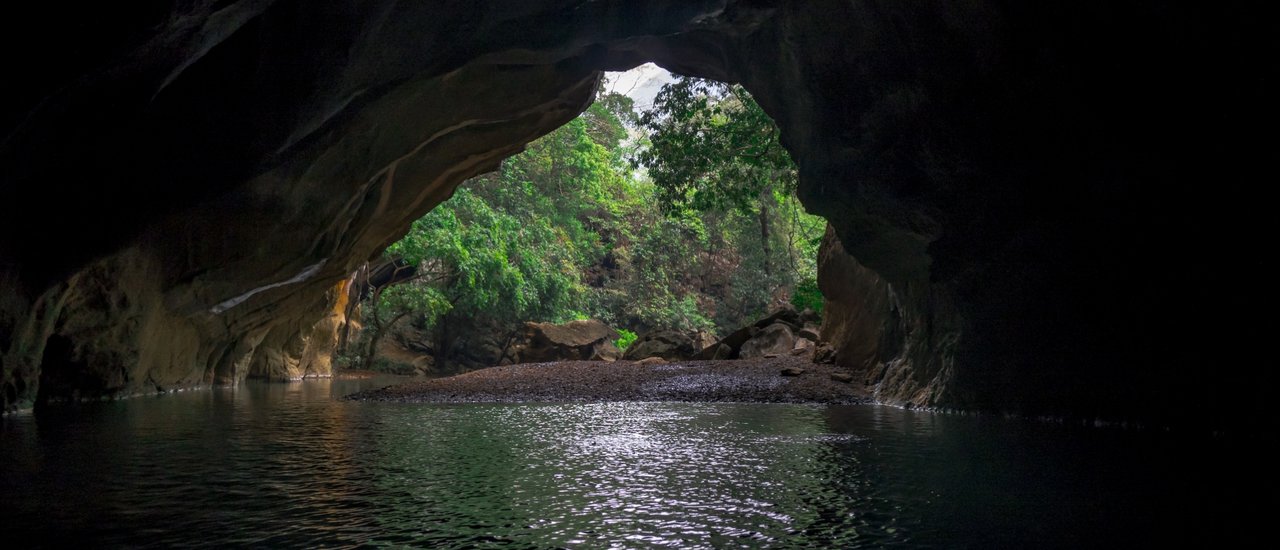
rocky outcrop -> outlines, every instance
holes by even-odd
[[[621,353],[613,342],[618,339],[619,334],[599,320],[592,319],[572,321],[562,324],[526,322],[526,331],[523,342],[517,349],[517,355],[520,363],[533,363],[578,360],[594,360],[613,361],[621,358]]]
[[[846,368],[882,402],[928,406],[944,403],[951,363],[954,359],[954,345],[961,332],[954,326],[929,327],[927,318],[916,316],[902,303],[907,297],[875,272],[863,266],[845,250],[839,239],[829,226],[821,244],[818,263],[820,288],[825,298],[820,340],[826,344],[815,353],[815,361],[835,363]]]
[[[13,92],[0,107],[0,283],[0,395],[6,410],[62,395],[146,391],[238,379],[259,364],[288,365],[312,325],[326,315],[325,294],[469,176],[481,172],[584,109],[601,69],[623,69],[650,59],[682,73],[742,82],[776,121],[800,171],[799,196],[809,210],[828,219],[846,252],[891,291],[879,337],[849,335],[845,353],[894,399],[971,408],[1218,423],[1224,413],[1273,423],[1265,404],[1276,377],[1256,355],[1270,325],[1255,320],[1277,300],[1268,274],[1252,256],[1272,234],[1268,201],[1255,200],[1257,174],[1266,172],[1267,144],[1254,138],[1271,99],[1266,19],[1238,6],[1140,1],[1080,6],[1078,2],[773,1],[769,0],[473,2],[454,6],[391,0],[308,2],[258,1],[35,6],[0,37],[8,51],[23,51],[41,35],[39,55],[16,56],[5,71]]]
[[[703,348],[697,347],[694,336],[701,338],[701,334],[690,335],[684,332],[676,330],[659,330],[641,336],[628,347],[624,355],[624,359],[631,360],[639,360],[651,357],[657,357],[667,360],[681,360],[693,358]]]

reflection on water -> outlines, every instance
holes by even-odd
[[[1207,440],[1196,443],[1161,435],[1076,429],[995,418],[945,416],[880,407],[653,403],[501,405],[426,405],[346,402],[334,398],[377,381],[315,381],[295,384],[268,384],[82,406],[4,419],[0,460],[0,511],[7,544],[27,534],[50,545],[85,540],[128,546],[345,546],[363,544],[427,547],[975,547],[1089,547],[1248,540],[1257,532],[1256,512],[1239,497],[1250,494],[1274,498],[1275,479],[1258,448]]]

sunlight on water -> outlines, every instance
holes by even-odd
[[[210,547],[233,545],[292,547],[376,545],[456,548],[1015,547],[1141,546],[1159,540],[1220,540],[1248,532],[1241,513],[1217,517],[1192,504],[1209,500],[1230,503],[1236,475],[1275,484],[1247,463],[1211,470],[1176,441],[1097,430],[1082,432],[1018,421],[936,415],[881,407],[664,403],[426,405],[349,402],[334,398],[375,382],[323,381],[246,387],[76,407],[4,419],[0,511],[10,536],[33,535],[51,546],[88,541],[104,545]],[[1166,530],[1170,525],[1216,525],[1180,534]]]

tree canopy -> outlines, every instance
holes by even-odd
[[[665,209],[690,208],[700,211],[736,208],[749,213],[757,210],[762,196],[793,194],[796,181],[796,169],[789,155],[779,142],[779,129],[742,86],[700,79],[682,77],[663,88],[657,96],[653,108],[639,116],[639,122],[649,135],[649,146],[637,154],[636,165],[645,167],[659,190],[660,205]]]

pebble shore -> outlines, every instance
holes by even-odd
[[[856,389],[855,385],[834,380],[831,375],[845,371],[832,365],[816,364],[799,357],[778,357],[752,360],[683,361],[655,364],[642,364],[630,361],[578,361],[509,365],[488,368],[451,377],[414,381],[348,396],[353,400],[440,403],[488,402],[655,401],[820,403],[867,403],[871,399]],[[787,368],[804,370],[799,376],[783,376],[782,371]]]

